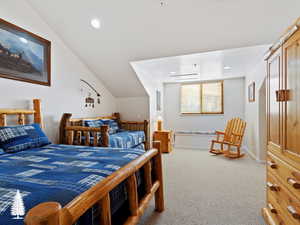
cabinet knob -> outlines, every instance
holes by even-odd
[[[292,178],[288,178],[287,181],[291,186],[292,184],[292,187],[296,189],[300,189],[300,183],[296,180]]]
[[[268,206],[269,210],[270,208],[271,213],[276,214],[277,214],[277,210],[275,209],[271,203],[269,203]]]
[[[293,217],[294,218],[299,220],[300,219],[300,215],[297,211],[293,206],[289,205],[287,208],[288,211]]]
[[[276,163],[271,161],[267,161],[267,165],[268,164],[270,168],[275,169],[277,169],[277,164]]]
[[[272,191],[276,192],[280,190],[279,186],[271,183],[272,182],[267,182],[267,187]]]

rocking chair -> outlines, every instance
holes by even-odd
[[[240,150],[246,126],[246,122],[239,118],[234,118],[229,121],[228,122],[226,128],[224,132],[218,131],[216,131],[217,136],[216,140],[212,140],[210,151],[210,153],[217,155],[222,154],[226,157],[231,158],[239,158],[245,155],[241,154]],[[220,149],[216,149],[214,148],[215,144],[219,144],[220,145]],[[233,152],[232,149],[234,147],[236,148],[236,152]],[[225,151],[224,146],[227,146],[227,149]]]

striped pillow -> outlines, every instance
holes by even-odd
[[[6,152],[16,152],[24,150],[29,148],[33,145],[32,141],[26,131],[23,126],[20,126],[16,127],[0,127],[0,148],[1,148]]]
[[[9,127],[0,127],[0,148],[1,148],[6,152],[16,152],[32,148],[42,147],[43,146],[51,143],[48,138],[41,129],[39,124],[32,124],[30,125],[25,125]]]

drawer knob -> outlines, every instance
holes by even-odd
[[[271,213],[276,214],[277,214],[277,210],[275,209],[271,203],[269,203],[268,206],[269,210],[270,208]]]
[[[296,181],[296,180],[292,178],[288,178],[287,181],[291,186],[292,184],[292,187],[296,189],[300,189],[300,183]]]
[[[275,169],[277,169],[277,164],[271,161],[267,161],[267,165],[268,164],[270,168]]]
[[[292,218],[299,219],[300,219],[300,215],[293,206],[289,205],[287,208],[288,212],[294,217]]]
[[[275,191],[276,192],[280,190],[279,186],[271,183],[272,182],[267,182],[267,183],[268,188],[272,191]]]

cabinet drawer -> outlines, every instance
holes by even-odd
[[[291,224],[300,225],[300,201],[276,178],[269,173],[268,172],[267,179],[267,191],[268,201],[270,201],[275,209],[279,211],[282,216],[280,217],[284,219],[291,221],[292,222],[287,224]]]
[[[270,172],[276,175],[287,188],[300,199],[300,171],[296,169],[277,157],[270,153],[268,153],[267,160],[267,167],[268,172]]]

